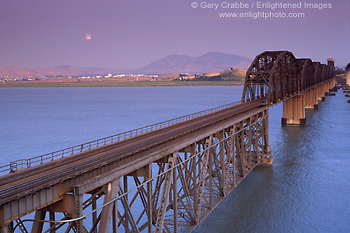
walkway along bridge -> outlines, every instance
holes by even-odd
[[[282,125],[305,125],[305,108],[317,108],[317,104],[335,84],[334,73],[334,61],[329,59],[326,65],[306,59],[296,59],[293,54],[287,51],[263,52],[257,56],[247,71],[243,93],[242,101],[171,120],[113,136],[86,143],[48,154],[29,159],[18,160],[0,168],[0,219],[1,233],[14,232],[97,232],[170,232],[190,232],[259,164],[271,165],[268,129],[268,107],[283,101]]]

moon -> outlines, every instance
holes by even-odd
[[[86,34],[85,37],[86,40],[90,40],[91,39],[91,35],[90,34]]]

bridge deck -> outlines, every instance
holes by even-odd
[[[11,173],[0,178],[0,205],[11,201],[32,193],[32,194],[44,188],[48,188],[53,185],[75,177],[89,171],[125,158],[139,152],[161,144],[209,125],[215,124],[226,119],[264,106],[265,98],[241,104],[213,113],[157,130],[153,131],[131,138],[79,153],[65,158],[60,159],[30,168]]]

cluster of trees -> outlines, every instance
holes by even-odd
[[[204,75],[196,76],[194,80],[197,81],[240,81],[246,77],[240,76],[235,75],[232,71],[228,71],[226,72],[225,72],[215,76],[208,76]]]

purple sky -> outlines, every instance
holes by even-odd
[[[272,18],[268,19],[236,18],[219,18],[219,12],[270,12],[271,9],[216,9],[192,8],[191,3],[195,1],[199,3],[215,3],[222,4],[223,0],[200,1],[194,0],[0,0],[0,67],[18,66],[23,67],[50,67],[64,65],[71,65],[81,67],[98,67],[124,69],[139,68],[165,56],[175,54],[198,56],[210,51],[236,54],[253,58],[258,54],[266,50],[289,50],[297,57],[309,57],[314,61],[325,63],[328,57],[334,57],[337,66],[345,66],[350,60],[350,0],[307,0],[308,3],[332,3],[332,9],[301,9],[275,10],[271,12],[305,13],[305,18]],[[240,0],[244,3],[261,2],[276,2],[267,0]],[[301,2],[294,0],[281,0],[277,2]],[[90,40],[85,39],[86,34],[92,35]]]

